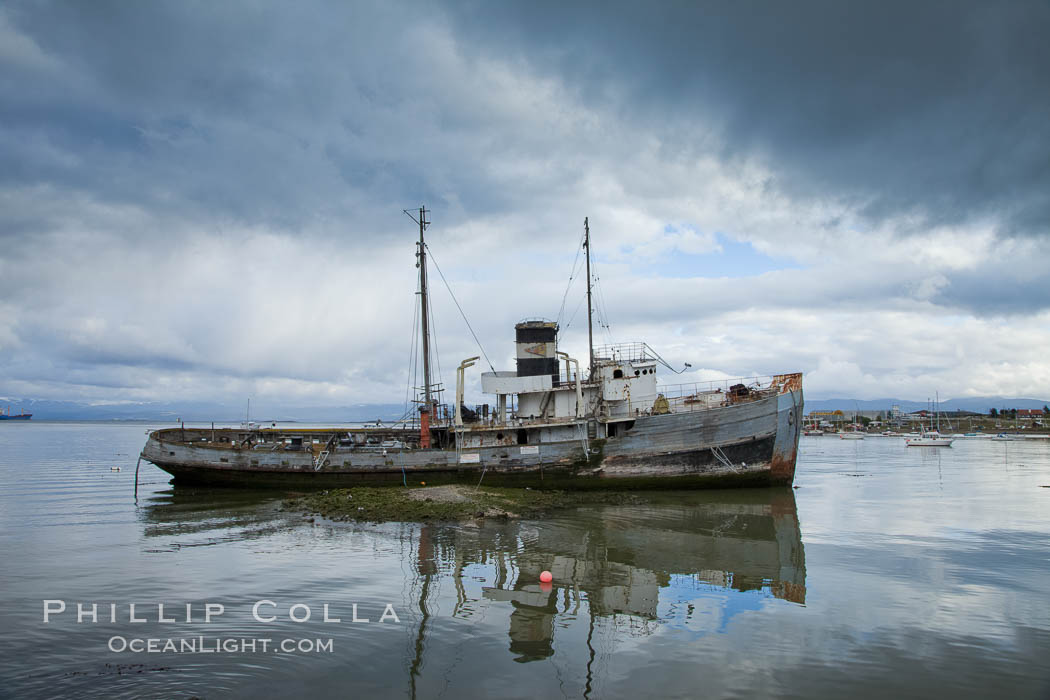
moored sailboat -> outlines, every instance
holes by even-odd
[[[954,439],[942,437],[939,431],[939,396],[937,401],[934,405],[934,414],[936,418],[936,427],[934,430],[933,419],[931,419],[931,431],[926,431],[924,425],[920,423],[920,429],[918,437],[913,437],[906,440],[906,446],[913,447],[950,447]]]

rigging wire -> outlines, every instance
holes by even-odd
[[[586,296],[583,296],[578,303],[572,315],[566,325],[564,330],[566,330],[570,327],[578,312],[582,305],[586,299]]]
[[[608,306],[604,294],[604,290],[601,284],[596,261],[592,261],[592,269],[595,280],[594,283],[597,293],[597,310],[600,316],[600,325],[604,328],[609,344],[613,344],[610,322],[609,321]]]
[[[656,359],[668,369],[676,374],[681,374],[691,367],[690,363],[686,363],[682,370],[676,370],[654,349],[647,343],[644,343],[645,347],[654,355]]]
[[[585,234],[582,234],[577,249],[570,275],[557,318],[558,325],[563,318],[567,298],[573,282],[577,273],[577,267],[585,238]]]
[[[418,335],[416,331],[420,322],[419,315],[421,304],[419,300],[421,299],[419,282],[417,277],[417,289],[415,295],[413,307],[413,318],[410,341],[410,347],[408,371],[408,382],[406,387],[405,410],[402,419],[410,415],[413,396],[412,392],[415,385],[417,366],[418,366],[417,349]]]
[[[599,314],[599,324],[605,331],[607,340],[610,345],[614,344],[613,338],[611,332],[608,309],[604,294],[604,290],[600,282],[600,275],[598,274],[596,261],[592,261],[592,270],[595,280],[595,285],[597,300],[596,307]]]
[[[433,348],[437,370],[436,379],[437,377],[437,383],[431,386],[442,386],[442,381],[440,357],[437,342],[437,332],[434,323],[435,315],[434,317],[432,299],[428,295],[428,304],[430,323],[430,328],[432,335],[431,347]],[[434,393],[441,393],[441,389],[440,391]]]
[[[424,243],[426,249],[430,255],[430,259],[434,264],[441,278],[461,315],[471,334],[486,360],[492,372],[496,371],[468,320],[438,264],[429,246]]]

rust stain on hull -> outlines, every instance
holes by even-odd
[[[779,485],[790,486],[793,482],[796,466],[796,455],[794,451],[790,456],[785,456],[778,453],[775,453],[770,461],[770,479],[772,484]]]

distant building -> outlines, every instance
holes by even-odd
[[[822,424],[826,423],[831,424],[846,422],[846,417],[842,410],[836,410],[832,411],[812,411],[808,414],[807,418],[809,422]]]

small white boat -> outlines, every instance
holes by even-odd
[[[924,437],[911,438],[906,440],[906,445],[910,447],[912,446],[925,447],[951,447],[953,440],[954,439],[937,437],[926,436]]]
[[[920,422],[918,437],[910,437],[906,439],[906,446],[910,447],[914,446],[919,447],[951,447],[953,439],[951,438],[942,437],[939,432],[939,395],[937,400],[933,405],[933,413],[937,421],[937,427],[935,430],[932,417],[929,432]]]
[[[1011,436],[1004,433],[1000,433],[995,436],[990,438],[990,440],[995,441],[1013,441],[1015,438]]]
[[[820,436],[824,435],[824,431],[820,430],[803,430],[803,434],[807,436]]]
[[[920,432],[918,437],[910,438],[906,439],[906,446],[927,447],[950,447],[954,439],[942,437],[937,430],[927,431],[920,425]]]
[[[861,440],[865,438],[864,433],[850,432],[848,433],[840,433],[839,438],[846,440]]]

